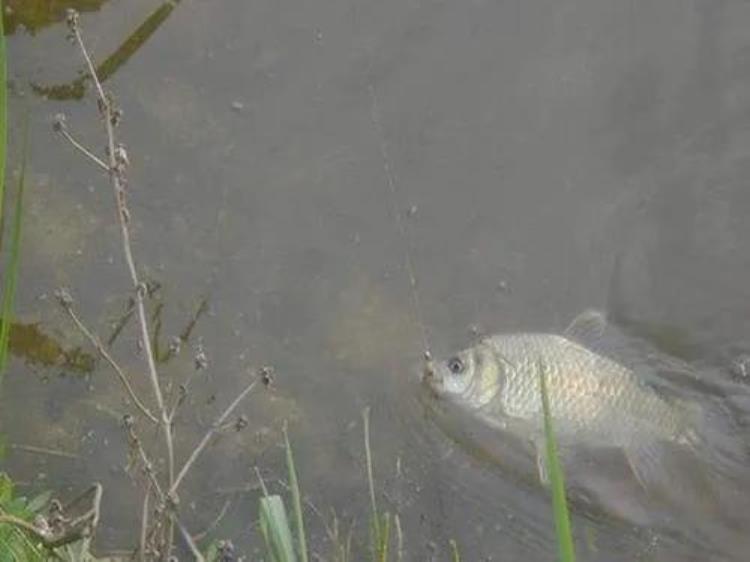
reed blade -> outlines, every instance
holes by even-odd
[[[549,476],[551,488],[559,557],[561,562],[576,562],[575,554],[566,496],[563,470],[559,460],[558,452],[550,409],[546,383],[546,369],[544,364],[540,362],[540,386],[544,420],[547,471]]]

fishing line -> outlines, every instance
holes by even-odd
[[[368,84],[368,90],[371,100],[371,118],[380,142],[380,150],[385,175],[390,194],[390,204],[400,236],[404,243],[405,264],[411,290],[411,297],[416,319],[420,327],[425,360],[429,363],[431,356],[428,333],[424,320],[418,292],[416,276],[412,256],[411,241],[398,206],[396,180],[388,153],[387,146],[380,116],[375,90],[372,84]]]

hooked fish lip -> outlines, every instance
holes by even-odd
[[[429,384],[442,384],[442,376],[437,372],[431,359],[427,358],[424,362],[422,366],[421,373],[421,378],[422,382]]]
[[[440,398],[443,382],[443,378],[435,369],[431,360],[427,359],[422,366],[420,379],[423,387],[425,387],[430,394],[435,398]]]
[[[422,370],[422,379],[426,381],[433,379],[438,376],[431,361],[427,360],[424,364]]]

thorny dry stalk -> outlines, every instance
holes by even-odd
[[[175,477],[174,430],[173,421],[179,406],[185,398],[186,389],[180,392],[171,407],[167,405],[159,379],[144,302],[148,291],[147,286],[139,277],[132,251],[130,227],[130,212],[127,205],[128,170],[129,162],[124,146],[116,141],[115,128],[121,120],[122,112],[115,106],[111,95],[103,89],[91,57],[83,40],[78,13],[68,9],[67,20],[71,38],[81,51],[96,91],[98,108],[105,125],[107,141],[105,162],[81,144],[68,130],[64,115],[57,115],[52,128],[87,158],[108,173],[112,186],[125,261],[134,292],[133,298],[140,332],[139,343],[147,364],[147,375],[156,405],[155,410],[149,409],[137,395],[124,371],[93,332],[87,328],[73,309],[73,300],[65,289],[57,292],[58,299],[76,326],[114,371],[126,393],[140,414],[153,423],[158,425],[163,436],[167,462],[167,475],[161,483],[153,463],[136,432],[136,422],[132,416],[126,415],[123,421],[127,431],[131,452],[135,452],[147,479],[141,513],[141,530],[137,552],[141,560],[159,559],[166,560],[172,556],[175,524],[181,532],[197,559],[202,559],[190,535],[180,522],[178,516],[179,498],[176,491],[214,435],[224,427],[227,419],[260,380],[265,383],[270,375],[262,371],[260,378],[254,378],[217,419],[191,453]],[[208,364],[202,349],[196,358],[196,369],[204,369]],[[98,521],[98,509],[101,493],[100,486],[96,498],[96,512],[92,518],[92,526]]]

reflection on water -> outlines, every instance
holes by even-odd
[[[50,368],[55,367],[78,374],[87,374],[93,371],[95,364],[95,358],[80,347],[65,348],[54,338],[44,333],[43,328],[39,323],[25,324],[14,322],[11,326],[9,342],[9,347],[11,354],[20,358],[33,366]]]
[[[163,23],[172,12],[180,0],[171,0],[163,3],[146,18],[121,44],[116,50],[103,61],[96,64],[97,74],[101,82],[105,83],[117,70],[127,62]],[[32,84],[33,91],[38,94],[54,100],[81,99],[85,93],[85,85],[90,79],[85,75],[66,84],[58,85],[46,85]]]
[[[3,5],[4,11],[4,28],[7,34],[14,34],[19,27],[28,32],[33,34],[45,27],[58,22],[64,21],[67,9],[73,8],[81,12],[98,11],[107,0],[6,0]]]
[[[75,9],[82,12],[99,10],[106,0],[74,0],[51,2],[44,0],[16,1],[10,0],[5,11],[5,29],[7,34],[13,34],[20,27],[32,34],[44,27],[56,23],[64,22],[67,9]],[[136,28],[130,31],[123,42],[106,58],[101,62],[96,63],[97,73],[103,84],[137,52],[166,20],[181,0],[168,0],[159,4]],[[85,86],[90,81],[86,74],[65,84],[53,85],[32,84],[33,92],[53,100],[81,99],[85,93]]]

